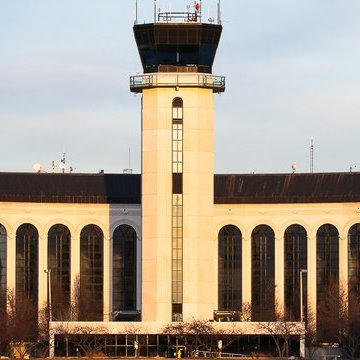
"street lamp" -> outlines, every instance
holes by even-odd
[[[303,307],[303,273],[307,273],[307,269],[300,269],[299,275],[300,277],[300,321],[301,323],[304,322]],[[305,334],[301,335],[300,336],[300,357],[305,358]]]
[[[52,310],[51,293],[51,269],[45,269],[44,271],[47,275],[47,292],[48,318],[49,324],[52,320]]]
[[[51,334],[50,324],[52,321],[52,311],[51,290],[51,269],[45,269],[44,271],[47,275],[47,305],[48,311],[47,318],[48,322],[49,342],[49,356],[50,358],[54,357],[54,341],[53,334]]]
[[[300,322],[302,322],[306,319],[304,319],[303,298],[303,273],[307,273],[307,269],[300,269]]]

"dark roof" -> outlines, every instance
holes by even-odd
[[[312,174],[282,174],[214,175],[214,204],[301,203],[360,202],[360,173],[316,173]],[[75,203],[132,204],[141,204],[141,175],[117,174],[46,174],[24,173],[0,173],[0,201],[5,202]]]
[[[0,201],[5,202],[29,202],[52,203],[103,203],[108,204],[119,203],[130,204],[128,203],[141,204],[141,175],[117,174],[52,174],[20,173],[0,173]]]
[[[319,173],[297,174],[266,174],[232,175],[216,175],[214,180],[215,196],[214,202],[217,204],[248,204],[271,203],[320,203],[343,202],[360,202],[360,173],[352,173]]]

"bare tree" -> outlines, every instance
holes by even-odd
[[[278,357],[289,357],[289,344],[291,339],[294,338],[295,334],[298,334],[300,327],[298,323],[291,321],[289,321],[289,317],[282,312],[278,300],[275,303],[275,318],[271,321],[259,322],[259,328],[266,334],[270,336],[273,340],[275,344],[277,352]]]
[[[355,293],[346,294],[348,293],[341,286],[339,299],[340,305],[339,338],[339,342],[348,355],[353,359],[360,356],[360,296]]]
[[[205,320],[193,319],[189,321],[174,323],[170,323],[163,328],[162,333],[168,335],[177,335],[182,342],[182,344],[186,346],[187,350],[193,353],[200,351],[208,351],[217,352],[218,340],[222,340],[222,349],[224,350],[232,344],[241,334],[235,330],[235,326],[226,331],[218,331],[211,322]]]
[[[242,308],[240,312],[240,320],[244,322],[248,322],[252,321],[252,307],[251,303],[247,302],[245,302],[242,304]]]
[[[1,333],[1,337],[4,342],[8,343],[13,353],[22,358],[31,351],[32,348],[38,344],[38,337],[39,333],[38,322],[38,312],[36,307],[31,299],[25,295],[18,294],[15,297],[15,292],[12,290],[8,290],[6,301],[6,307],[1,309],[2,326]]]
[[[86,323],[82,324],[76,324],[75,327],[73,322],[63,321],[65,322],[58,322],[52,329],[53,333],[57,334],[65,340],[66,350],[66,356],[69,356],[69,343],[72,343],[75,347],[79,349],[79,354],[83,355],[87,357],[102,356],[104,355],[105,343],[107,331],[108,330],[104,327],[86,325]]]
[[[325,283],[321,289],[318,288],[316,317],[317,321],[316,327],[317,329],[317,341],[320,342],[334,343],[338,342],[340,328],[342,327],[340,313],[345,311],[344,310],[341,298],[343,298],[345,294],[341,294],[343,290],[339,286],[338,279],[330,276],[326,284]]]
[[[313,360],[315,358],[316,348],[316,318],[315,313],[313,308],[309,303],[307,307],[306,318],[306,327],[305,340],[305,344],[307,351],[307,353],[309,360]]]

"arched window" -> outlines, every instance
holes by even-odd
[[[4,226],[0,224],[0,313],[3,313],[3,311],[6,307],[6,303],[7,283],[7,234],[6,230]]]
[[[242,236],[240,231],[235,225],[226,225],[219,231],[218,238],[218,306],[219,310],[235,310],[239,311],[241,309],[242,299]]]
[[[120,225],[115,230],[113,236],[113,312],[115,320],[123,320],[121,317],[120,311],[132,311],[136,310],[136,281],[137,277],[136,264],[136,245],[137,237],[135,229],[128,225]]]
[[[180,122],[182,122],[183,116],[183,101],[181,98],[177,97],[173,99],[172,107],[173,109],[173,114],[172,116],[173,120],[180,120]]]
[[[103,321],[103,238],[104,238],[102,230],[96,225],[91,224],[84,227],[81,232],[80,237],[80,290],[79,313],[79,320],[82,321],[86,320],[91,321]]]
[[[19,300],[22,298],[27,298],[31,299],[35,307],[38,308],[38,245],[39,237],[37,229],[31,224],[26,223],[19,227],[16,232],[16,296]]]
[[[287,228],[284,235],[284,285],[285,313],[288,320],[300,320],[300,270],[307,270],[307,235],[306,231],[302,226],[294,224]],[[303,294],[303,300],[302,304],[306,305],[307,293],[306,288],[306,278],[303,277],[303,282],[302,286]]]
[[[48,235],[48,269],[50,269],[51,282],[52,310],[54,319],[56,319],[58,314],[59,314],[68,308],[70,304],[70,268],[71,260],[70,256],[71,252],[71,239],[70,230],[65,225],[57,224],[50,228]]]
[[[275,315],[275,238],[273,229],[266,225],[259,225],[252,232],[252,281],[252,315],[253,321],[262,321],[273,320]]]
[[[360,223],[353,225],[350,229],[348,233],[348,278],[349,294],[351,293],[360,297]]]
[[[317,310],[317,328],[318,340],[324,342],[334,342],[338,333],[339,295],[339,234],[337,229],[332,224],[325,224],[318,229],[316,237],[317,257]]]

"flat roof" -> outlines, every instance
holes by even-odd
[[[346,173],[271,174],[214,174],[214,204],[303,203],[327,203],[360,202],[360,172]],[[130,204],[141,204],[141,174],[59,174],[15,173],[0,173],[0,202],[71,203]]]
[[[254,174],[238,175],[234,174],[226,175],[215,175],[214,184],[215,191],[214,200],[215,204],[248,204],[271,203],[327,203],[360,202],[360,173],[350,173],[311,173],[289,174]]]
[[[137,174],[62,174],[14,173],[0,173],[0,201],[5,202],[28,202],[51,203],[89,203],[112,204],[116,203],[121,204],[141,204],[141,176]]]

